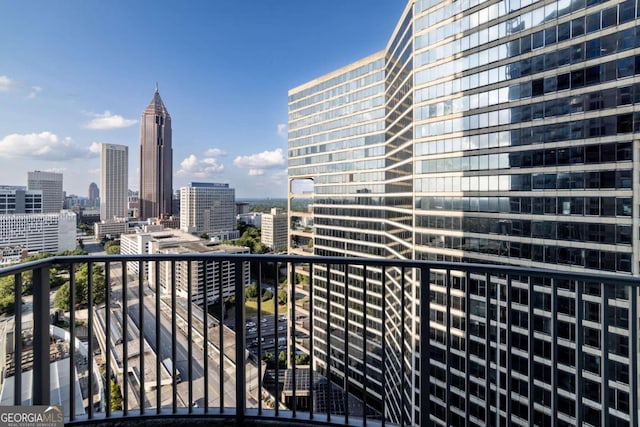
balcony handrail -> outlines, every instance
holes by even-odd
[[[184,254],[84,255],[61,256],[55,255],[51,257],[8,266],[0,268],[0,277],[24,272],[54,264],[70,264],[88,262],[142,262],[165,261],[223,261],[236,262],[267,261],[291,264],[305,264],[360,265],[414,268],[418,269],[423,268],[438,270],[467,271],[509,275],[515,275],[519,274],[536,277],[552,277],[562,280],[592,281],[614,285],[635,286],[640,286],[640,277],[613,273],[596,273],[577,271],[565,271],[543,268],[459,262],[392,259],[353,257],[332,257],[312,255],[232,254],[217,254]]]
[[[613,293],[615,286],[626,287],[634,291],[627,294],[630,309],[627,318],[637,319],[637,290],[640,283],[640,277],[610,273],[599,273],[576,271],[564,271],[507,265],[500,265],[435,261],[385,259],[371,258],[330,257],[297,255],[245,254],[156,254],[134,255],[88,255],[54,256],[47,258],[0,268],[0,277],[15,276],[15,302],[18,303],[22,297],[20,293],[21,273],[31,271],[33,275],[33,289],[34,293],[33,306],[34,319],[33,330],[34,377],[32,402],[39,404],[49,404],[50,343],[48,338],[50,291],[48,269],[58,265],[73,265],[86,264],[93,265],[105,263],[105,282],[110,283],[110,265],[122,265],[122,284],[125,294],[123,310],[122,327],[126,325],[126,303],[129,293],[125,271],[126,263],[167,262],[171,265],[171,271],[175,272],[175,264],[181,262],[218,262],[218,277],[222,276],[222,262],[228,262],[233,265],[234,277],[231,282],[237,300],[244,301],[245,283],[242,277],[244,269],[243,263],[257,263],[260,267],[267,263],[280,263],[290,267],[286,274],[290,284],[288,298],[291,303],[295,298],[295,266],[310,265],[310,279],[313,284],[313,274],[317,271],[323,274],[333,282],[336,265],[363,267],[362,279],[364,288],[367,289],[367,271],[371,272],[375,269],[382,283],[380,288],[382,308],[381,336],[386,337],[388,333],[400,334],[400,343],[405,341],[405,323],[408,318],[404,310],[400,311],[399,331],[387,330],[386,311],[387,296],[386,283],[390,283],[396,289],[398,301],[405,301],[406,277],[410,275],[410,270],[415,269],[419,276],[414,276],[420,287],[415,296],[420,302],[419,312],[420,320],[425,319],[427,324],[435,319],[429,317],[434,313],[445,313],[444,318],[449,319],[452,314],[452,307],[449,301],[452,289],[452,277],[466,277],[467,285],[472,280],[485,280],[486,288],[474,298],[470,298],[470,285],[454,292],[464,292],[467,305],[471,301],[478,302],[478,297],[486,297],[481,310],[474,313],[468,305],[464,310],[465,323],[486,315],[486,329],[493,322],[511,324],[510,310],[506,310],[504,315],[507,320],[491,319],[490,312],[490,304],[496,304],[501,307],[511,307],[511,284],[517,281],[520,288],[528,286],[532,288],[538,284],[549,286],[550,291],[546,291],[550,302],[546,304],[545,310],[551,313],[550,320],[553,324],[549,332],[552,342],[558,338],[558,315],[560,311],[558,307],[559,289],[568,287],[561,281],[574,282],[568,289],[575,289],[575,330],[580,331],[584,325],[583,321],[594,321],[585,315],[586,308],[582,306],[583,297],[582,291],[578,289],[577,283],[585,283],[585,289],[592,284],[602,285],[602,313],[606,313],[606,306],[610,298],[615,298]],[[177,366],[172,364],[173,376],[173,406],[171,417],[179,417],[186,414],[195,418],[203,416],[234,418],[240,426],[245,418],[252,418],[256,409],[247,407],[248,380],[251,380],[249,370],[241,362],[228,377],[235,378],[236,386],[235,393],[230,392],[229,396],[235,395],[235,404],[224,405],[223,381],[219,379],[220,405],[220,412],[208,413],[209,403],[205,403],[204,414],[201,410],[190,407],[178,409],[176,397],[177,384],[175,376]],[[327,286],[324,298],[331,302],[327,305],[341,308],[340,304],[344,304],[344,329],[341,333],[339,328],[331,324],[330,316],[325,320],[326,328],[323,332],[325,336],[322,350],[328,354],[334,350],[333,344],[334,340],[342,340],[344,347],[335,349],[348,354],[351,343],[348,342],[350,315],[349,309],[346,285],[344,289],[344,302],[338,303],[330,297],[333,292],[341,297],[341,291],[332,290],[332,286]],[[109,408],[103,413],[95,413],[90,404],[87,418],[71,416],[70,422],[81,422],[100,420],[152,417],[157,419],[169,411],[161,399],[160,386],[158,385],[155,393],[148,391],[147,396],[156,396],[156,408],[142,404],[142,409],[138,412],[130,408],[123,413],[111,412]],[[140,332],[153,329],[145,329],[143,325],[143,306],[156,304],[155,319],[145,328],[151,328],[155,326],[157,353],[152,355],[151,364],[155,363],[158,371],[160,360],[160,317],[168,315],[160,313],[160,292],[156,291],[149,295],[143,292],[142,269],[138,269],[138,285],[133,287],[138,293]],[[633,393],[631,407],[633,413],[638,408],[637,389],[637,325],[634,319],[628,327],[631,340],[628,353],[633,359],[630,363],[629,385]],[[420,348],[420,372],[428,373],[430,368],[430,352],[434,351],[429,338],[429,326],[421,330]],[[247,329],[241,326],[237,329],[234,340],[224,342],[234,344],[234,349],[229,351],[233,353],[236,361],[246,361],[248,353],[246,346],[247,338]],[[420,407],[421,425],[428,425],[430,410],[429,391],[429,381],[420,384],[420,401],[416,404]],[[258,415],[265,420],[282,420],[288,412],[279,413],[280,403],[279,390],[275,389],[275,409],[273,414],[259,406]],[[313,419],[313,412],[306,413],[301,410],[301,416],[296,416],[296,385],[295,372],[297,363],[292,360],[293,408],[291,422],[304,421],[308,416]],[[320,327],[314,322],[313,310],[309,310],[310,335],[306,339],[310,348],[310,365],[313,365],[313,353],[314,339],[319,339],[318,346],[323,337],[316,338],[314,332]],[[209,345],[214,344],[205,320],[203,333],[204,371],[208,372],[207,365],[210,355],[208,351]],[[290,306],[290,335],[287,335],[287,343],[297,349],[295,344],[298,340],[295,333],[296,329],[295,316],[296,304]],[[344,408],[349,406],[348,366],[343,374]],[[431,295],[436,285],[436,292],[446,292],[445,302],[436,302],[437,307],[435,312],[431,312],[434,303]],[[339,425],[340,418],[332,414],[331,404],[325,408],[327,417],[325,425]],[[384,387],[388,379],[382,379],[381,398],[381,413],[386,415],[385,409],[386,393],[392,392]],[[89,322],[88,367],[94,360],[92,354],[91,338],[92,332],[91,324],[92,314],[89,310]],[[557,407],[557,380],[552,376],[551,382],[552,398],[552,410]],[[245,312],[241,308],[231,317],[237,325],[245,325]],[[118,344],[113,341],[110,331],[111,323],[107,317],[105,336],[105,347],[110,348],[110,343]],[[376,354],[376,361],[381,356],[383,369],[387,364],[386,341],[381,339],[381,355]],[[528,345],[530,356],[528,372],[533,372],[533,334],[529,334]],[[608,315],[602,314],[602,343],[606,342],[608,331]],[[489,358],[488,352],[500,346],[492,347],[490,333],[485,333],[483,337],[485,341],[485,357]],[[15,336],[21,336],[21,310],[16,310],[15,325]],[[168,292],[172,298],[171,307],[176,307],[175,273],[172,277],[172,283]],[[367,336],[367,307],[365,298],[362,309],[363,325],[363,336]],[[14,395],[16,404],[21,401],[21,379],[14,383]],[[204,300],[209,301],[209,297],[222,296],[222,287],[215,291],[205,291]],[[17,367],[20,360],[21,343],[15,342],[14,362]],[[578,348],[584,345],[592,345],[578,332],[575,341]],[[552,361],[552,369],[557,372],[558,355],[555,349],[549,357]],[[222,328],[213,333],[219,333],[220,360],[224,355]],[[140,338],[140,357],[141,371],[144,376],[144,346]],[[176,359],[175,350],[177,340],[162,341],[164,345],[173,347],[172,360]],[[315,393],[328,393],[331,402],[333,378],[323,390]],[[169,309],[173,331],[171,336],[175,336],[176,324],[176,314]],[[337,274],[344,274],[345,283],[348,283],[352,269],[346,268]],[[400,362],[400,372],[393,373],[400,378],[405,378],[405,364]],[[489,293],[489,286],[499,286],[506,292]],[[224,370],[225,362],[219,362],[219,378],[226,377]],[[603,383],[608,383],[610,374],[608,370],[602,370]],[[75,304],[71,298],[71,324],[75,325],[74,320]],[[432,273],[444,278],[444,282],[431,282]],[[490,390],[490,376],[484,375],[485,390]],[[531,326],[534,320],[534,310],[530,309],[527,315]],[[110,377],[112,364],[107,357],[107,365],[106,378]],[[608,363],[605,348],[601,343],[603,364]],[[274,347],[278,350],[278,331],[274,329]],[[155,286],[159,289],[158,268],[155,268]],[[110,303],[112,294],[107,284],[106,301]],[[488,391],[485,395],[485,407],[491,406]],[[275,312],[272,316],[277,327],[278,312],[276,303]],[[207,393],[208,387],[207,379],[205,379],[205,402],[209,402]],[[258,343],[258,357],[262,357],[264,348]],[[367,423],[367,411],[363,409],[363,425]],[[261,379],[257,378],[259,393],[263,391]],[[581,400],[581,391],[576,391],[576,402]],[[71,326],[70,333],[72,342],[74,338],[74,326]],[[89,373],[89,390],[93,389],[91,383],[93,376]],[[148,382],[154,380],[145,376],[142,387]],[[331,367],[327,367],[329,376],[335,374]],[[275,268],[276,282],[281,268]],[[529,278],[541,278],[545,281],[529,281]],[[268,316],[264,314],[257,314],[257,322],[260,326],[260,316]],[[107,406],[111,403],[108,393],[105,397]],[[505,345],[510,346],[511,338],[507,336]],[[533,380],[529,386],[529,395],[532,395]],[[578,360],[576,369],[580,371],[582,362]],[[262,288],[261,272],[258,281],[259,288]],[[534,300],[531,296],[528,304],[531,309]],[[363,349],[364,359],[367,360],[366,345]],[[278,366],[276,362],[276,385],[278,382]],[[348,409],[345,418],[345,424],[349,424]],[[578,414],[577,421],[584,420],[584,415]],[[366,399],[368,391],[366,384],[363,392]],[[205,280],[210,280],[214,278],[205,273]],[[74,273],[71,268],[70,277],[73,284]],[[156,374],[156,383],[160,384],[160,375]],[[451,343],[447,343],[445,351],[449,352]],[[188,368],[190,385],[191,386],[191,368]],[[190,338],[188,354],[192,355]],[[127,366],[126,352],[122,362]],[[188,329],[192,328],[192,321],[188,320]],[[389,323],[389,328],[397,328],[397,325]],[[311,302],[316,291],[310,292]],[[403,414],[398,422],[405,423]],[[362,368],[366,378],[366,363]],[[193,319],[193,313],[189,312],[188,319]],[[92,269],[88,270],[90,284]],[[110,310],[105,310],[105,316],[110,315]],[[507,369],[508,373],[511,362],[507,361]],[[72,355],[70,365],[75,367]],[[313,379],[314,367],[309,377]],[[189,290],[192,283],[189,275]],[[93,394],[89,400],[93,405]],[[205,302],[205,310],[210,303]],[[259,333],[257,343],[261,342]],[[451,328],[448,320],[446,327]],[[287,356],[293,359],[293,353]],[[145,282],[144,286],[153,285]],[[329,361],[334,356],[327,356]],[[530,412],[529,421],[533,420]],[[90,297],[88,305],[92,306]],[[221,317],[223,309],[219,308]],[[597,315],[590,313],[591,318]],[[459,306],[455,310],[462,311]],[[447,291],[440,290],[443,286]],[[129,371],[124,367],[125,374]],[[313,400],[313,390],[310,396]],[[322,424],[322,418],[317,418]],[[511,390],[507,384],[507,391]]]

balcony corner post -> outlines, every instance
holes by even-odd
[[[50,337],[49,328],[50,320],[49,316],[50,304],[50,294],[49,271],[50,264],[46,264],[33,270],[33,350],[34,354],[33,365],[33,388],[32,393],[34,405],[50,405]]]
[[[246,381],[245,334],[245,317],[244,306],[245,294],[243,269],[244,261],[240,260],[235,260],[235,296],[236,302],[240,301],[240,304],[236,304],[235,315],[236,334],[235,351],[236,377],[236,425],[244,425],[244,420],[246,405]],[[222,328],[222,321],[220,326]]]

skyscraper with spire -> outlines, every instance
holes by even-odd
[[[139,203],[139,212],[140,219],[145,220],[149,218],[172,214],[172,141],[171,118],[160,96],[156,82],[155,93],[150,103],[142,113],[140,130]]]

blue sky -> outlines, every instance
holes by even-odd
[[[129,188],[138,189],[139,116],[152,97],[156,80],[173,122],[174,190],[191,181],[228,182],[236,191],[236,197],[286,197],[286,156],[287,90],[384,48],[405,5],[405,0],[313,0],[193,1],[3,1],[0,11],[0,185],[26,185],[28,170],[62,171],[66,192],[86,196],[90,182],[99,183],[99,142],[129,145]]]

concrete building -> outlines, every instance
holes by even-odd
[[[273,250],[277,250],[282,248],[287,249],[288,235],[288,214],[280,208],[272,208],[269,214],[263,214],[261,222],[261,242]]]
[[[0,214],[0,264],[18,261],[24,256],[39,253],[55,253],[61,251],[76,249],[76,214],[68,211],[61,211],[57,213],[41,214]]]
[[[253,226],[257,228],[262,228],[262,212],[252,212],[250,213],[244,213],[236,215],[236,220]]]
[[[100,205],[101,220],[105,221],[117,218],[128,218],[128,147],[124,145],[108,144],[101,144],[101,179],[102,197]]]
[[[11,186],[0,186],[0,214],[29,213],[42,213],[42,190],[27,190],[23,187]]]
[[[236,202],[236,215],[249,214],[250,212],[250,203],[248,202]]]
[[[63,191],[63,176],[61,173],[37,171],[28,172],[28,190],[42,190],[42,195],[43,213],[56,213],[63,209],[64,198],[65,198]]]
[[[142,113],[140,130],[139,177],[139,218],[145,220],[149,218],[172,214],[172,158],[173,160],[171,118],[160,96],[156,85],[155,93],[150,103]]]
[[[175,262],[175,271],[172,271],[171,262],[160,262],[159,271],[159,282],[163,292],[167,293],[171,292],[172,281],[175,276],[176,294],[182,298],[188,298],[188,269],[191,268],[191,299],[194,303],[202,305],[206,299],[209,304],[235,295],[235,266],[227,261],[215,262],[194,261],[190,263],[184,262]],[[166,254],[246,254],[250,253],[250,248],[218,244],[202,240],[196,241],[176,242],[169,244],[157,240],[150,242],[150,252]],[[250,282],[249,263],[243,263],[242,282],[246,288]],[[154,268],[149,269],[150,283],[155,283]]]
[[[290,230],[291,254],[311,242],[314,255],[476,262],[627,275],[640,275],[637,216],[640,139],[640,18],[636,0],[602,2],[566,1],[527,2],[409,0],[384,49],[289,91],[288,174],[291,224],[301,224],[300,218],[312,216],[313,230],[299,226]],[[605,295],[605,290],[572,284],[561,296],[569,314],[550,331],[549,284],[527,283],[512,285],[521,306],[508,315],[520,323],[504,322],[499,299],[488,294],[484,277],[456,277],[457,288],[437,286],[446,282],[442,274],[430,272],[432,320],[417,317],[421,278],[418,271],[407,272],[370,270],[365,291],[362,271],[355,267],[349,273],[349,289],[344,289],[344,271],[332,267],[331,295],[348,295],[351,308],[366,306],[372,313],[385,311],[386,330],[378,323],[368,329],[369,360],[350,360],[348,379],[351,391],[366,387],[369,394],[377,394],[392,421],[418,424],[417,392],[420,381],[430,381],[429,409],[432,422],[439,425],[574,425],[579,421],[593,425],[637,424],[636,366],[627,366],[638,347],[624,344],[638,322],[624,313],[634,312],[638,295]],[[343,308],[328,299],[327,272],[316,264],[312,286],[300,286],[295,292],[314,295],[314,318],[315,359],[319,368],[342,382],[346,372],[343,355],[324,353],[328,317],[333,325],[345,323]],[[596,312],[604,305],[604,298],[614,299],[622,313],[593,315],[591,327],[575,332],[575,315],[585,310],[584,301]],[[307,180],[313,186],[313,212],[291,212],[292,202],[309,194],[294,191],[295,182]],[[419,355],[416,342],[421,327],[430,327],[430,355]],[[330,336],[337,349],[345,342],[362,349],[363,336],[350,332],[344,336]],[[431,372],[420,372],[419,357],[430,357]],[[610,370],[634,373],[616,377],[615,385],[605,380]],[[354,316],[348,325],[361,332],[362,317]],[[444,318],[446,301],[457,304],[449,319]],[[616,333],[600,334],[610,321],[616,323]],[[556,402],[547,398],[557,386],[564,379]],[[384,360],[387,375],[384,384],[377,375]],[[305,316],[305,305],[296,306],[296,315]],[[588,375],[590,389],[578,389]],[[394,327],[405,322],[408,332]],[[537,321],[526,322],[535,310]],[[361,365],[366,364],[368,375],[364,378]],[[516,365],[521,359],[535,362]],[[298,351],[310,350],[298,343]]]
[[[121,236],[121,254],[127,254],[131,255],[156,253],[154,251],[161,249],[166,245],[171,246],[181,243],[192,242],[198,242],[200,238],[189,233],[173,229],[167,229],[158,225],[147,225],[131,234]],[[137,263],[128,263],[127,267],[130,272],[137,274],[139,270]],[[148,280],[148,268],[147,263],[142,263],[145,265],[144,278]],[[152,247],[151,243],[155,241],[159,243]]]
[[[115,239],[119,238],[123,235],[128,233],[133,232],[130,226],[129,222],[127,218],[120,218],[103,221],[93,223],[94,229],[94,237],[97,241],[105,237]]]
[[[181,203],[180,228],[184,231],[197,234],[206,233],[211,237],[218,236],[228,236],[219,238],[236,238],[237,233],[235,219],[235,190],[229,187],[229,184],[219,183],[191,182],[189,186],[180,188],[180,197]]]

